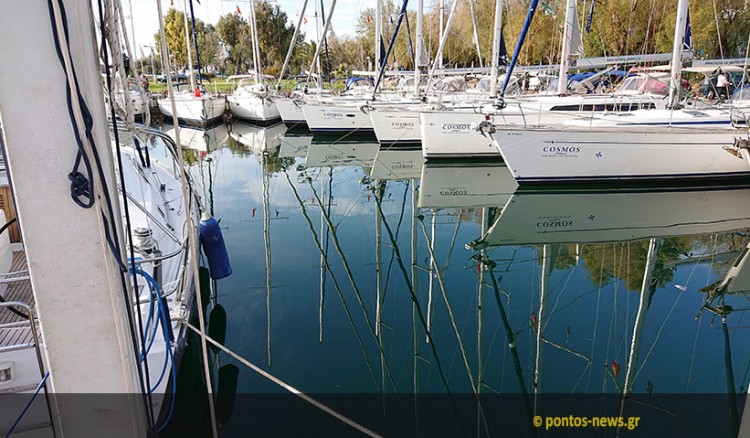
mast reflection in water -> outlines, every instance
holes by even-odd
[[[423,163],[418,150],[381,149],[372,141],[322,140],[303,135],[285,136],[283,125],[265,128],[234,124],[223,147],[210,149],[191,166],[195,176],[210,158],[213,213],[220,220],[235,274],[217,284],[218,300],[227,310],[226,346],[265,371],[367,429],[382,435],[544,435],[547,417],[606,416],[626,418],[640,418],[638,432],[733,437],[750,422],[742,416],[750,369],[750,339],[746,315],[750,272],[745,267],[750,225],[750,193],[748,189],[659,192],[519,193],[509,171],[500,163]],[[221,428],[228,435],[255,433],[277,436],[286,434],[359,433],[356,429],[220,352],[220,363],[240,366],[235,414]],[[616,435],[618,426],[596,430],[582,427],[567,433]],[[543,418],[540,430],[534,427],[535,416]]]

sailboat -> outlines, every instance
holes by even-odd
[[[250,0],[250,27],[252,39],[252,54],[254,66],[254,74],[249,77],[242,77],[233,93],[227,96],[226,100],[230,111],[237,117],[261,124],[272,124],[280,120],[280,115],[271,91],[268,85],[264,83],[264,78],[262,71],[256,13],[256,7],[255,0]]]
[[[588,129],[578,127],[530,128],[485,127],[490,133],[505,161],[519,182],[573,182],[615,181],[648,182],[659,181],[674,184],[683,181],[716,181],[750,177],[750,157],[746,148],[747,141],[742,139],[748,132],[721,125],[711,129],[701,124],[701,120],[712,120],[711,116],[685,112],[697,120],[699,129],[690,129],[690,125],[663,127],[635,122],[620,126],[605,125]],[[681,58],[688,11],[688,0],[680,0],[675,31],[669,104],[675,110],[679,101]]]
[[[184,83],[172,84],[172,77],[166,74],[169,96],[157,100],[159,111],[168,118],[176,118],[180,124],[204,128],[213,126],[221,122],[226,108],[226,102],[223,96],[211,96],[202,84],[196,84],[195,72],[193,68],[192,54],[190,49],[191,41],[187,16],[187,6],[185,6],[185,35],[187,42],[187,49],[189,69],[190,83]],[[170,71],[168,54],[162,54],[165,71]],[[196,48],[196,56],[198,56],[197,41],[193,41]],[[165,42],[161,45],[164,47],[163,51],[168,50]]]
[[[502,0],[498,0],[495,19],[495,47],[493,51],[493,64],[490,94],[488,98],[465,107],[461,107],[422,111],[419,118],[420,136],[426,158],[500,157],[499,152],[490,147],[489,139],[475,128],[481,123],[492,124],[499,127],[510,126],[527,126],[556,125],[572,119],[587,120],[599,113],[626,113],[637,110],[645,111],[666,107],[664,95],[656,91],[664,89],[665,74],[661,72],[637,73],[625,79],[614,92],[607,94],[568,94],[568,72],[570,56],[581,44],[575,0],[568,0],[564,19],[563,42],[561,50],[561,61],[556,93],[552,95],[539,95],[521,96],[505,99],[506,88],[510,81],[510,71],[506,74],[503,89],[499,91],[502,98],[498,100],[497,72],[500,37],[502,30]],[[532,2],[524,29],[530,26],[536,6]],[[517,45],[512,65],[523,43],[522,38]],[[602,76],[614,68],[610,67],[596,74]]]
[[[169,118],[176,117],[180,124],[203,128],[213,126],[222,122],[226,106],[225,97],[210,96],[206,90],[202,85],[191,87],[187,84],[174,84],[173,89],[174,99],[176,107],[173,112],[170,99],[166,98],[158,99],[158,106],[159,110],[165,117]]]

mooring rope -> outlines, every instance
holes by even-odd
[[[185,322],[186,326],[201,336],[208,342],[215,346],[257,373],[295,395],[339,420],[367,435],[373,437],[380,437],[382,436],[360,424],[307,395],[300,390],[296,388],[258,367],[228,348],[224,346],[189,323]]]

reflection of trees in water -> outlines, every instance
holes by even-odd
[[[238,141],[234,137],[230,136],[227,139],[227,148],[231,151],[233,155],[246,156],[253,155],[252,151],[246,148],[245,145]]]
[[[649,242],[648,239],[630,242],[587,244],[578,245],[579,256],[583,261],[583,265],[591,281],[596,284],[602,284],[617,280],[623,280],[628,290],[637,291],[641,288],[644,274]],[[689,236],[664,239],[663,244],[657,255],[654,276],[658,287],[663,287],[673,280],[676,262],[687,257],[699,254],[717,254],[741,250],[746,244],[742,236],[736,233],[726,233],[718,235]],[[561,245],[555,264],[555,270],[565,269],[576,265],[576,244]],[[711,268],[716,276],[720,278],[726,274],[735,259],[731,259],[711,262]],[[711,258],[704,258],[704,262],[711,261]]]
[[[200,152],[193,149],[182,148],[183,158],[186,165],[191,166],[195,164],[200,160],[201,154]]]
[[[286,170],[292,166],[295,162],[294,157],[279,157],[280,148],[276,147],[272,152],[264,152],[261,159],[265,171],[269,173],[274,173]],[[227,148],[231,151],[233,155],[246,156],[251,156],[256,154],[251,150],[248,147],[231,136],[227,137]]]
[[[287,170],[289,168],[295,163],[295,159],[292,157],[286,157],[280,158],[279,155],[280,149],[277,148],[272,154],[263,154],[263,160],[264,167],[266,172],[270,173],[274,173]]]

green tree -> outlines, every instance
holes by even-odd
[[[185,14],[173,8],[170,8],[164,18],[164,23],[165,35],[171,62],[174,67],[180,69],[188,69],[188,63],[187,49],[190,48],[194,63],[197,68],[197,58],[195,54],[194,44],[192,42],[192,27],[189,43],[185,32]],[[218,61],[220,50],[219,40],[213,25],[207,25],[199,19],[195,19],[195,24],[201,62],[204,66],[214,64]],[[161,49],[161,41],[159,33],[154,34],[157,50]],[[187,25],[192,26],[190,20]]]
[[[219,17],[216,28],[220,39],[224,44],[228,52],[227,69],[235,74],[239,74],[248,70],[252,56],[250,40],[250,30],[249,25],[241,15],[233,13]]]
[[[261,63],[266,73],[278,75],[291,42],[294,31],[294,25],[287,25],[287,17],[286,13],[282,11],[278,4],[274,5],[267,4],[266,2],[262,2],[256,5],[256,18],[258,35],[261,58]],[[297,48],[304,37],[304,35],[299,35],[297,42]]]

